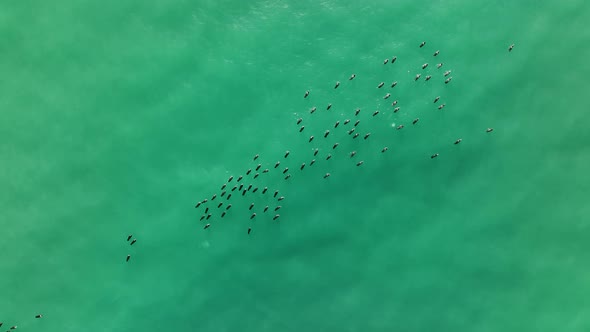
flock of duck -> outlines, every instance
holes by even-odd
[[[282,157],[278,161],[267,163],[261,162],[259,154],[255,154],[252,159],[252,167],[247,169],[243,174],[229,176],[225,182],[221,184],[219,191],[197,202],[195,207],[199,212],[199,220],[203,223],[202,227],[206,230],[211,228],[216,218],[222,219],[232,213],[241,215],[251,220],[259,218],[263,215],[269,215],[265,218],[279,221],[281,217],[280,211],[286,197],[278,190],[265,186],[260,179],[272,172],[284,177],[284,181],[289,181],[294,173],[294,169],[302,172],[323,160],[331,160],[333,152],[337,150],[340,145],[338,141],[333,142],[327,152],[320,155],[320,149],[315,146],[319,139],[314,135],[304,136],[308,143],[314,145],[313,152],[308,161],[295,162],[295,167],[284,167],[282,163],[290,162],[290,151],[286,150]],[[344,130],[353,140],[360,137],[364,140],[370,140],[371,132],[359,133],[361,119],[357,119],[362,109],[356,108],[351,117],[338,120],[322,133],[323,139],[328,139],[336,136],[333,132],[341,131],[336,140],[342,140]],[[237,196],[246,199],[255,195],[262,196],[268,196],[266,200],[267,204],[260,204],[253,202],[246,204],[247,210],[236,211],[232,204]],[[398,101],[393,99],[390,110],[377,110],[369,112],[373,118],[384,112],[397,113],[400,109]],[[445,85],[452,84],[451,70],[445,70],[440,74]],[[356,166],[361,167],[365,162],[358,159],[356,150],[346,151],[349,158],[356,159]],[[305,123],[303,118],[299,117],[296,122],[298,132],[302,134],[305,132]],[[433,96],[433,102],[439,111],[445,107],[445,103],[441,102],[441,96]],[[397,57],[383,59],[384,66],[397,63]],[[303,95],[303,99],[310,100],[312,95],[311,91],[307,90]],[[318,110],[317,106],[309,108],[309,118]],[[424,80],[429,81],[433,79],[434,74],[424,74]],[[383,95],[384,101],[392,98],[392,91]],[[385,87],[385,82],[376,82],[376,88],[381,89]],[[422,73],[417,73],[414,77],[414,82],[422,79]],[[341,88],[341,82],[337,80],[332,88],[337,89]],[[253,223],[249,223],[246,232],[251,235]],[[435,65],[438,71],[445,65],[441,61]],[[347,80],[351,81],[357,79],[357,75],[353,73]],[[398,85],[398,81],[393,81],[390,86],[392,90]],[[332,104],[328,103],[325,108],[326,112],[332,110]],[[437,59],[441,51],[437,50],[431,56]],[[440,153],[432,153],[429,158],[434,159],[438,157]],[[417,125],[420,119],[416,118],[412,120],[412,125]],[[458,138],[454,141],[455,145],[462,143],[462,138]],[[430,63],[424,63],[421,67],[424,72]],[[395,129],[400,130],[404,128],[404,124],[398,124]],[[323,179],[327,179],[332,175],[328,172],[323,175]],[[381,149],[381,153],[387,152],[389,147],[385,146]],[[419,49],[424,49],[426,41],[419,44]],[[485,133],[493,132],[493,128],[486,128]],[[514,43],[507,48],[509,52],[513,50]]]

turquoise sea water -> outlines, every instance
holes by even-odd
[[[590,331],[589,277],[590,152],[588,78],[590,2],[579,0],[567,1],[229,1],[55,2],[25,0],[0,3],[0,209],[0,322],[24,331],[566,331]],[[244,182],[279,190],[285,197],[278,222],[260,211],[262,205],[277,205],[272,198],[234,192],[232,211],[222,220],[216,212],[207,231],[194,204],[217,193],[231,174],[236,177],[255,165],[254,154],[269,172],[252,181],[252,174]],[[355,119],[353,110],[362,108],[356,141],[344,133],[351,124],[333,129],[334,120]],[[328,162],[324,157],[335,141],[341,144]],[[439,94],[446,107],[439,111],[431,101]],[[315,146],[322,150],[315,165],[309,166]],[[254,202],[258,217],[250,221],[249,203]],[[452,83],[444,85],[444,70],[452,70]],[[285,181],[280,170],[288,166],[293,177]],[[391,100],[399,100],[400,112],[392,114]],[[132,247],[125,241],[128,233],[138,240]],[[383,59],[398,56],[395,64],[383,65]],[[304,133],[294,122],[303,117]],[[352,149],[359,153],[352,161],[347,155]],[[413,80],[416,73],[424,73],[419,83]]]

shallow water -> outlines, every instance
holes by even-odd
[[[165,329],[175,331],[588,331],[588,255],[590,177],[587,171],[589,138],[586,87],[589,30],[584,26],[590,7],[585,1],[438,1],[426,4],[409,1],[348,1],[147,1],[138,4],[114,3],[17,1],[0,4],[1,71],[0,209],[0,294],[0,323],[28,331],[140,331]],[[256,166],[254,155],[272,172],[250,183],[279,190],[284,197],[278,223],[261,212],[251,221],[248,206],[276,205],[273,199],[234,193],[231,212],[223,219],[213,216],[206,231],[193,204],[216,193],[231,174],[237,176]],[[346,135],[357,107],[362,109],[356,141]],[[433,81],[412,81],[425,61]],[[446,107],[439,111],[431,101],[439,94]],[[445,86],[441,73],[452,69],[452,82]],[[309,167],[315,146],[322,150],[315,165]],[[340,143],[329,162],[324,159],[334,142]],[[332,128],[335,120],[352,119],[346,127]],[[280,170],[288,166],[293,177],[285,181]],[[393,114],[390,103],[399,99],[400,112]],[[300,135],[296,121],[301,116],[306,129]],[[396,64],[383,65],[383,60],[396,55]],[[125,241],[129,233],[138,241],[131,247]],[[354,160],[347,157],[351,149],[359,152]]]

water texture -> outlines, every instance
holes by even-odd
[[[0,323],[26,331],[432,331],[590,331],[589,277],[590,152],[588,78],[590,2],[584,1],[258,1],[168,1],[114,2],[21,0],[0,3],[0,295]],[[219,192],[229,175],[240,176],[259,162],[271,172],[241,180],[261,187],[256,195],[233,192],[231,213],[220,219],[218,209],[209,221],[198,221],[204,210],[193,205]],[[345,134],[356,120],[354,109],[361,108],[358,139]],[[285,197],[281,210],[274,212],[273,190]],[[309,166],[315,147],[321,148],[315,165]],[[334,121],[350,118],[352,122],[334,129]],[[451,70],[452,82],[443,84],[445,70]],[[255,203],[256,218],[250,220],[249,203]],[[138,240],[132,247],[125,241],[129,233]],[[392,100],[399,100],[400,112],[393,113]],[[296,121],[301,117],[306,128],[301,134]],[[284,181],[284,166],[292,177]],[[273,191],[262,196],[263,185]],[[382,62],[395,56],[396,64]]]

